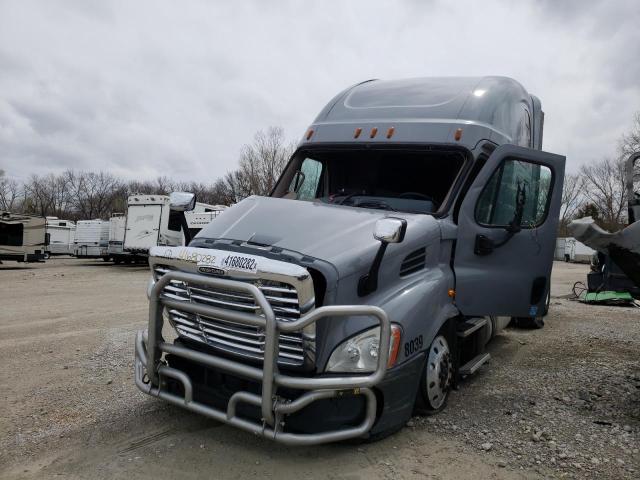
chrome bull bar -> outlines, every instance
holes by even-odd
[[[217,420],[286,444],[307,445],[338,441],[361,436],[372,428],[376,414],[376,397],[371,388],[382,380],[387,368],[390,338],[390,322],[385,312],[379,307],[363,305],[333,306],[320,307],[293,321],[277,320],[271,306],[261,291],[253,284],[177,271],[171,271],[162,276],[149,291],[149,330],[137,332],[135,348],[135,382],[141,391]],[[278,333],[296,332],[324,317],[349,316],[356,315],[375,317],[380,325],[379,355],[376,370],[368,374],[350,374],[346,376],[300,377],[283,374],[278,371]],[[162,336],[164,307],[177,308],[188,312],[262,328],[265,335],[264,359],[262,368],[165,342]],[[365,417],[360,425],[339,430],[310,434],[296,434],[282,431],[284,416],[297,412],[317,400],[340,397],[347,395],[364,395],[366,403]],[[261,395],[245,391],[238,391],[231,396],[225,411],[194,401],[192,381],[186,373],[163,364],[162,357],[164,353],[178,356],[197,363],[262,383]],[[195,283],[221,289],[240,291],[252,295],[262,314],[258,315],[170,299],[162,296],[163,289],[172,280]],[[237,416],[235,411],[240,402],[261,408],[262,424]],[[304,394],[292,401],[277,396],[278,387],[305,390]],[[183,398],[168,391],[166,384],[168,378],[181,382],[184,390]]]

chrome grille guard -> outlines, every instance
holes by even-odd
[[[372,428],[376,414],[376,398],[371,388],[380,382],[386,373],[390,335],[390,322],[385,312],[379,307],[360,305],[320,307],[293,321],[278,320],[265,296],[256,286],[243,282],[176,271],[171,271],[159,278],[148,293],[150,302],[148,331],[138,331],[135,347],[135,383],[142,391],[193,411],[268,438],[290,445],[309,445],[337,441],[361,436]],[[373,373],[320,377],[300,377],[281,374],[277,367],[279,333],[299,331],[325,317],[346,316],[361,315],[376,318],[380,325],[380,344],[377,368]],[[177,307],[189,312],[262,328],[265,332],[264,362],[262,368],[165,342],[162,335],[164,307]],[[284,417],[300,410],[317,400],[342,396],[344,395],[364,395],[366,403],[365,417],[360,425],[339,430],[309,434],[284,433]],[[175,355],[206,366],[262,383],[261,395],[245,391],[239,391],[230,396],[226,412],[193,400],[193,384],[186,373],[166,365],[161,359],[164,353]],[[170,299],[162,295],[164,287],[172,280],[197,283],[223,289],[242,291],[253,296],[263,315],[258,315],[199,304],[191,304]],[[237,416],[236,407],[239,402],[261,407],[262,424]],[[292,401],[277,396],[278,387],[305,390],[304,394]],[[185,396],[181,397],[167,390],[166,378],[181,382]]]

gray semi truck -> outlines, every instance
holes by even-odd
[[[456,378],[474,373],[489,357],[484,345],[513,317],[540,324],[548,292],[566,158],[541,151],[543,118],[540,101],[512,79],[501,77],[475,78],[427,78],[392,81],[367,81],[346,89],[330,101],[309,127],[269,197],[252,196],[229,208],[184,247],[154,247],[150,253],[151,278],[147,292],[150,303],[148,328],[138,333],[135,344],[135,381],[141,391],[217,420],[286,444],[308,445],[354,438],[376,439],[400,429],[415,412],[429,414],[443,409]],[[175,193],[170,204],[175,211],[188,211],[196,203],[192,194]]]

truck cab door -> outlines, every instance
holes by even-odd
[[[495,149],[473,181],[460,205],[458,216],[458,231],[453,265],[456,279],[455,302],[463,315],[531,317],[542,315],[550,280],[564,176],[565,157],[536,150],[510,145],[502,145]]]

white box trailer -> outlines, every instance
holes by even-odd
[[[183,245],[184,241],[181,224],[181,212],[170,211],[169,196],[161,195],[131,195],[128,199],[128,206],[124,242],[124,251],[140,255],[148,255],[149,249],[155,246],[178,246]],[[209,205],[197,202],[195,208],[191,214],[220,211],[219,206]]]
[[[74,255],[80,258],[96,258],[100,257],[108,259],[108,247],[110,222],[98,219],[88,220],[78,221],[76,225],[76,234],[74,244]]]
[[[48,244],[45,250],[48,255],[72,255],[74,250],[75,232],[76,226],[75,222],[68,220],[61,219],[51,216],[46,218],[46,228],[47,242]]]
[[[595,250],[580,242],[573,237],[565,237],[563,238],[557,238],[554,259],[568,262],[585,263],[589,263],[593,254],[595,253]]]
[[[41,261],[45,258],[46,238],[46,221],[45,217],[34,216],[19,214],[14,214],[4,211],[0,213],[0,262],[8,260],[22,262],[30,262]]]

